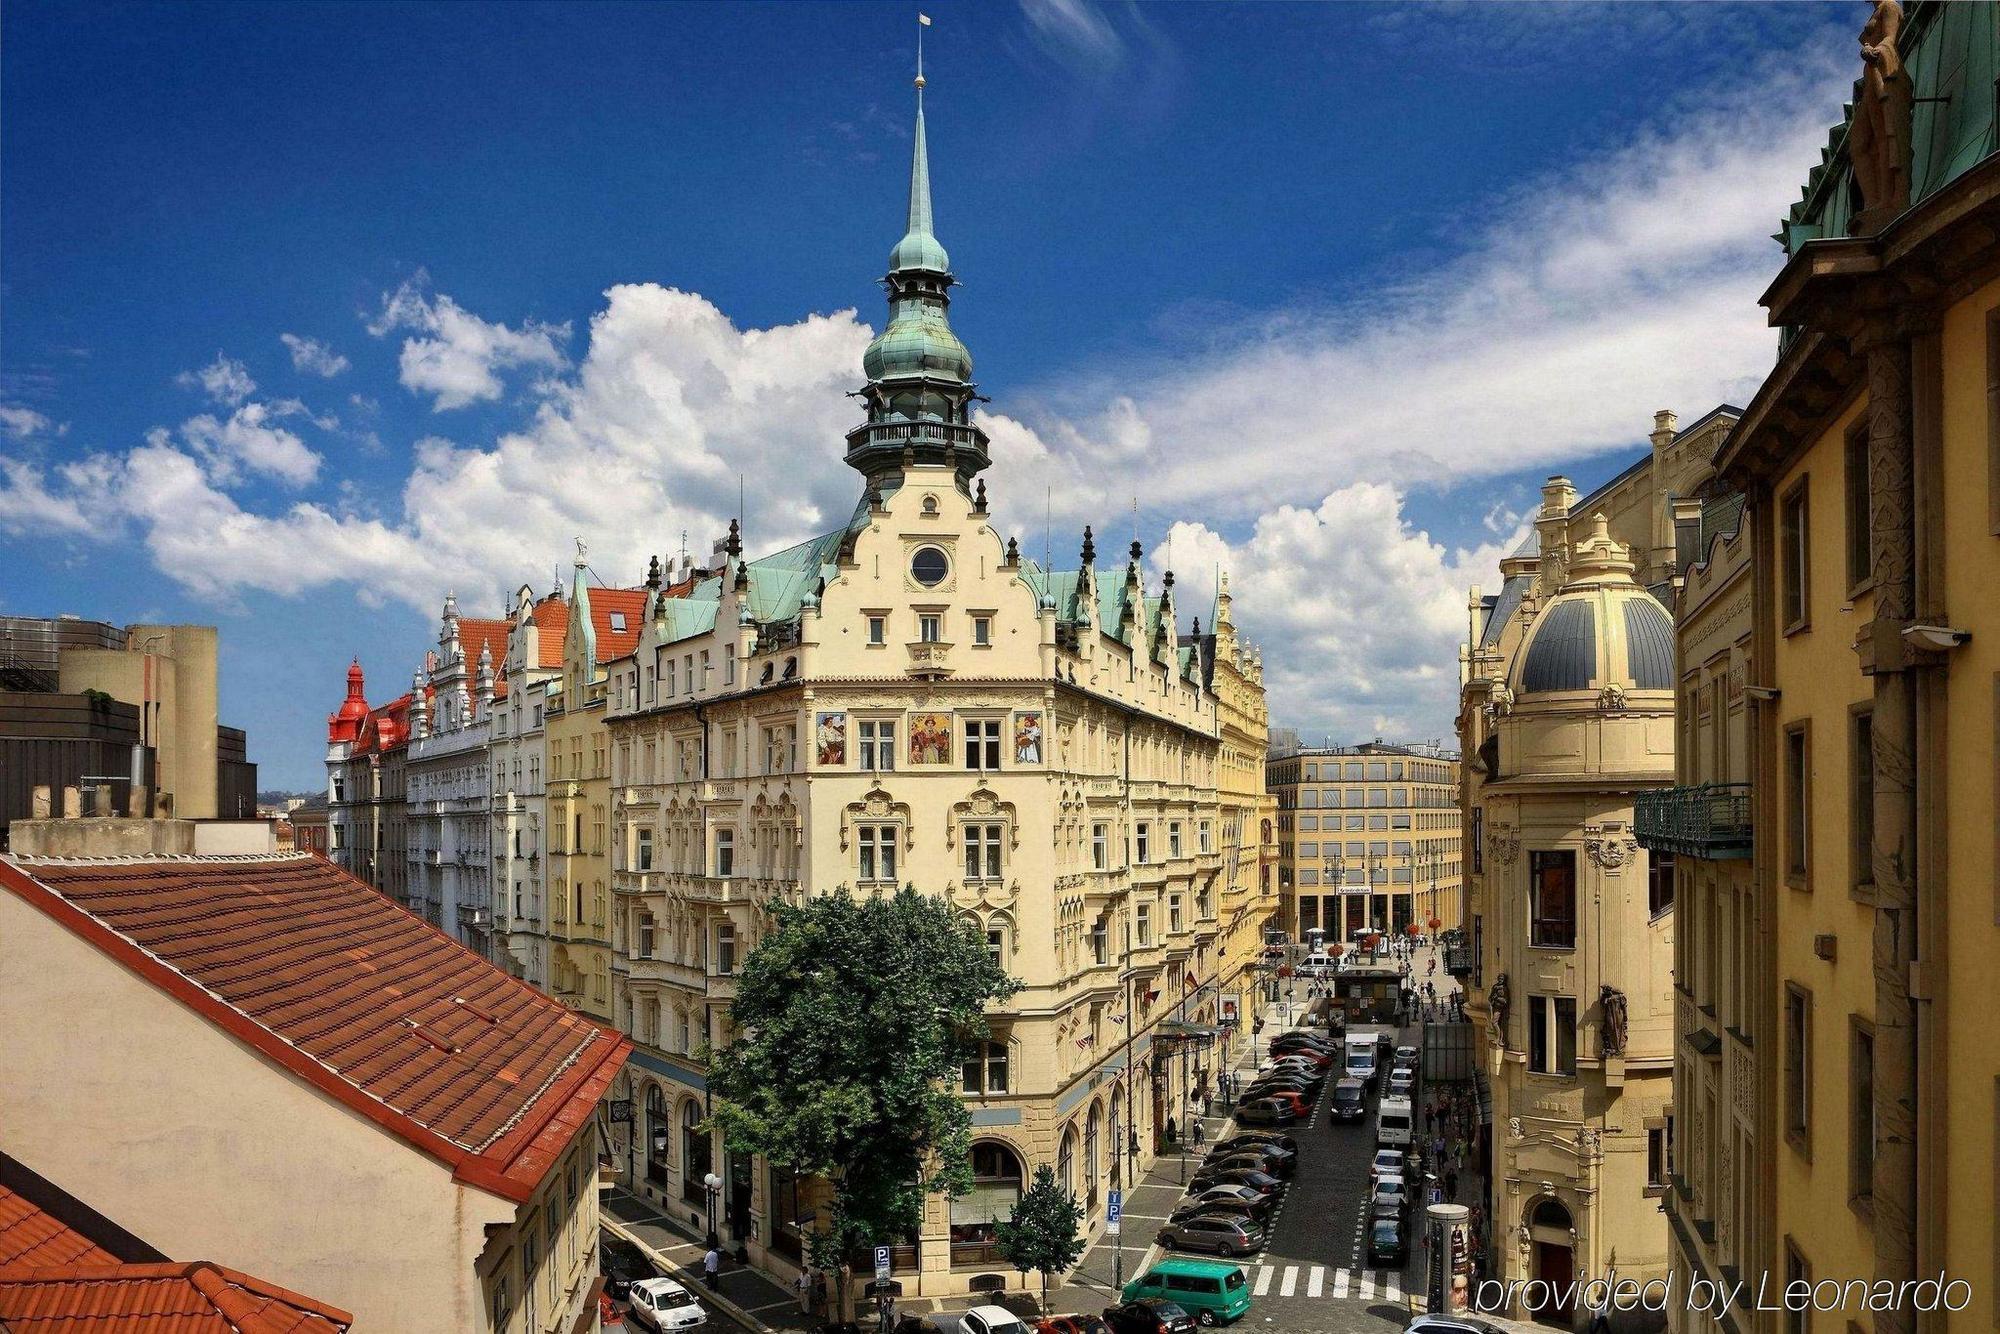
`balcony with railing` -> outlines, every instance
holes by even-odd
[[[1750,784],[1744,783],[1710,783],[1640,793],[1635,804],[1634,835],[1638,843],[1650,850],[1718,860],[1749,858],[1753,846]]]

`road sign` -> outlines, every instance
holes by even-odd
[[[890,1248],[886,1246],[879,1246],[874,1249],[875,1277],[878,1282],[886,1281],[890,1278],[891,1270]]]
[[[1106,1235],[1118,1235],[1121,1230],[1122,1208],[1122,1190],[1112,1190],[1108,1192],[1106,1223]]]

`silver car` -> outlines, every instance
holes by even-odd
[[[1225,1256],[1245,1256],[1255,1254],[1263,1246],[1263,1231],[1258,1225],[1240,1216],[1220,1214],[1201,1214],[1179,1223],[1170,1223],[1162,1227],[1156,1238],[1159,1244],[1170,1249],[1208,1252]]]

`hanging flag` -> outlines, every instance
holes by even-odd
[[[1196,975],[1190,970],[1185,977],[1185,986],[1191,989],[1194,988],[1199,984]]]
[[[920,25],[925,26],[931,26],[932,22],[931,18],[925,14],[919,13],[918,18]]]

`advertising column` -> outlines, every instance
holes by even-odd
[[[1469,1207],[1460,1204],[1438,1203],[1426,1207],[1426,1237],[1427,1255],[1426,1288],[1428,1311],[1437,1314],[1462,1314],[1468,1309],[1471,1262],[1469,1240]]]

